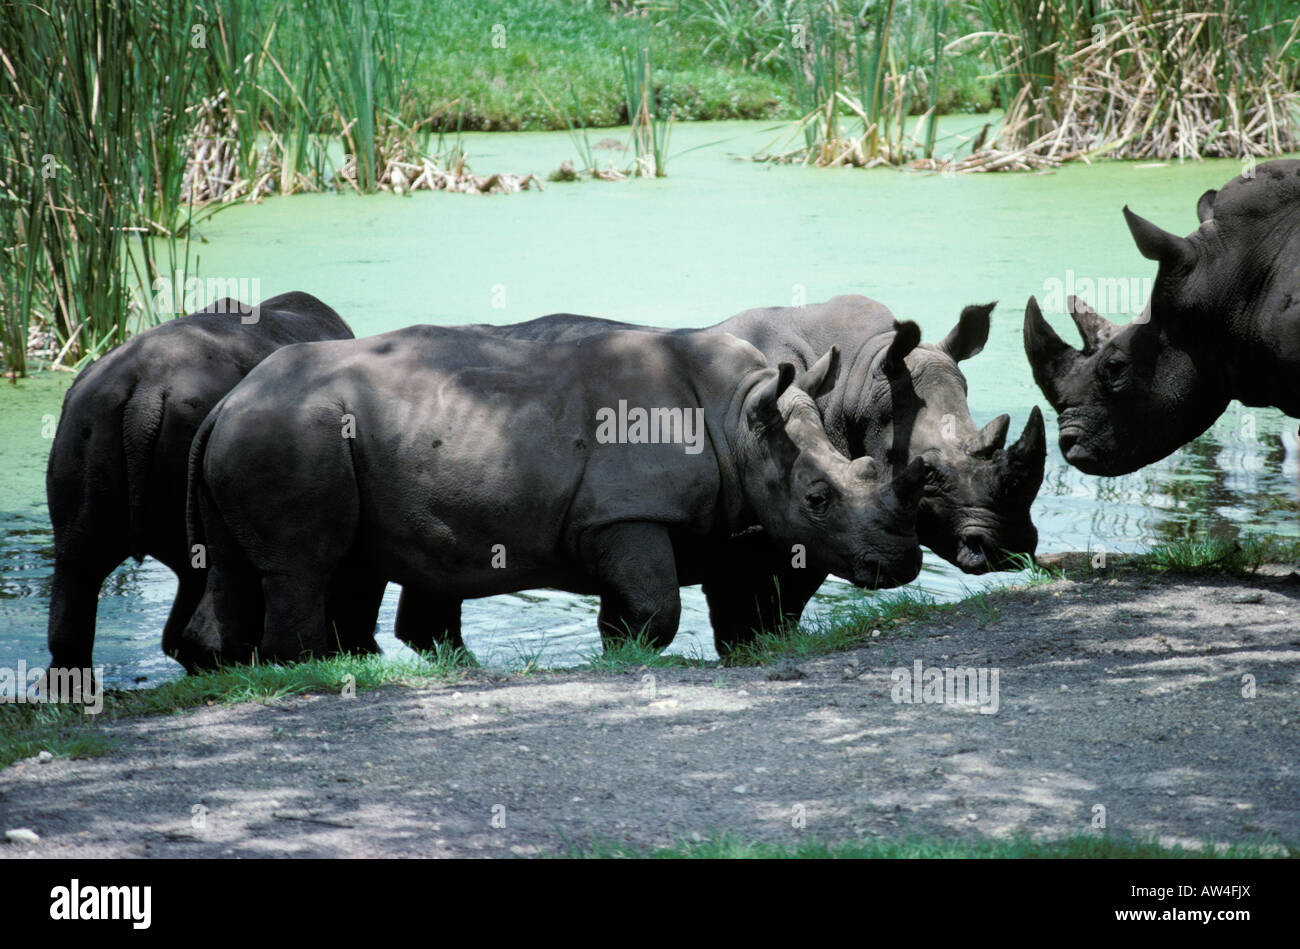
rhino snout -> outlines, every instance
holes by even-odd
[[[922,553],[919,546],[913,546],[888,559],[869,557],[859,558],[855,564],[852,580],[855,586],[868,589],[886,589],[903,585],[912,581],[919,575],[922,563]]]

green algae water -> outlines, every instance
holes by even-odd
[[[1196,534],[1300,536],[1295,423],[1275,411],[1232,407],[1207,434],[1169,458],[1128,477],[1106,479],[1085,476],[1067,466],[1055,445],[1055,416],[1033,382],[1020,339],[1025,301],[1033,293],[1064,339],[1077,338],[1063,305],[1066,293],[1078,293],[1114,322],[1138,315],[1156,269],[1133,246],[1119,209],[1125,204],[1171,231],[1184,234],[1196,227],[1195,199],[1243,170],[1238,162],[1075,164],[1051,173],[950,176],[885,169],[817,169],[746,161],[782,131],[768,123],[736,122],[691,124],[673,129],[667,179],[555,184],[513,195],[300,195],[222,211],[204,225],[197,253],[200,278],[238,283],[260,299],[293,289],[310,291],[337,309],[360,337],[416,323],[514,322],[561,310],[671,327],[708,325],[749,307],[814,302],[843,292],[868,294],[921,325],[927,342],[942,339],[965,304],[999,300],[985,352],[964,363],[976,424],[1010,412],[1014,440],[1036,403],[1048,419],[1047,476],[1033,511],[1042,551],[1077,549],[1129,551]],[[0,663],[43,664],[52,557],[43,478],[49,437],[71,374],[44,373],[0,389]],[[572,664],[599,649],[595,599],[543,590],[471,601],[464,608],[465,641],[482,661],[507,664],[539,653],[547,665]],[[150,561],[124,565],[110,577],[101,600],[95,657],[112,685],[152,684],[181,672],[158,648],[175,583],[168,569]],[[476,172],[546,173],[577,154],[564,133],[466,134],[462,143]],[[943,599],[1016,579],[1011,573],[968,578],[930,553],[916,586]],[[709,658],[714,656],[704,600],[696,588],[683,591],[683,623],[672,651]],[[984,117],[946,117],[939,154],[979,131]],[[403,649],[391,635],[397,590],[391,587],[380,618],[380,642],[389,653]],[[820,611],[864,594],[831,580],[811,607]],[[629,164],[625,152],[597,149],[600,163]]]

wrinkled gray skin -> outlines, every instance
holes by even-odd
[[[710,328],[669,332],[675,336],[729,333],[753,343],[773,363],[786,361],[804,370],[836,343],[843,349],[846,364],[839,384],[818,399],[828,433],[836,448],[850,457],[884,459],[888,470],[899,471],[918,458],[928,463],[929,474],[917,524],[919,541],[969,574],[1018,567],[1014,554],[1033,555],[1038,537],[1029,512],[1044,474],[1045,444],[1041,412],[1035,407],[1018,442],[1004,448],[1009,416],[1001,415],[980,430],[974,426],[968,407],[966,382],[956,363],[979,353],[987,340],[992,305],[966,307],[957,325],[939,345],[919,345],[920,331],[913,322],[899,323],[885,306],[862,296],[846,294],[821,304],[748,310]],[[754,631],[797,620],[827,574],[808,569],[792,570],[787,552],[773,546],[759,533],[737,538],[703,583],[718,650],[721,655],[753,637]],[[425,650],[440,642],[461,643],[459,603],[428,603],[404,592],[397,619],[397,637]],[[472,327],[494,336],[555,342],[579,340],[622,329],[664,330],[569,314],[557,314],[514,325]],[[874,587],[893,586],[892,578],[881,577]]]
[[[191,534],[210,546],[209,582],[185,636],[215,657],[242,661],[257,644],[264,659],[290,661],[372,631],[386,581],[431,600],[473,598],[544,586],[602,596],[599,629],[607,640],[643,630],[658,648],[672,642],[679,616],[678,587],[734,533],[757,524],[787,548],[800,543],[816,563],[862,586],[885,574],[905,583],[919,572],[920,556],[914,526],[925,471],[920,461],[886,482],[871,459],[849,461],[828,440],[812,397],[834,387],[839,351],[833,350],[799,377],[791,364],[769,369],[757,349],[733,337],[675,337],[617,332],[579,343],[549,345],[419,325],[362,340],[289,347],[267,359],[216,407],[195,437],[190,463]],[[622,400],[630,406],[702,408],[708,438],[700,454],[687,454],[681,444],[598,443],[597,412]],[[262,619],[239,592],[259,580],[264,598]],[[355,437],[344,437],[348,417],[355,420]]]
[[[55,561],[48,632],[52,668],[87,668],[91,664],[99,590],[106,576],[124,559],[152,556],[176,572],[180,585],[163,635],[163,650],[175,656],[184,626],[203,591],[205,571],[193,568],[186,535],[186,468],[192,437],[209,410],[267,355],[288,343],[351,338],[353,333],[335,311],[308,293],[292,292],[269,299],[255,309],[230,297],[135,336],[83,369],[66,394],[47,468],[47,499],[54,532]]]
[[[1141,254],[1159,263],[1145,322],[1138,319],[1123,327],[1112,324],[1076,298],[1069,301],[1071,314],[1084,342],[1081,351],[1067,345],[1049,326],[1032,296],[1025,314],[1024,341],[1036,382],[1059,414],[1059,446],[1067,461],[1087,474],[1113,476],[1129,473],[1165,457],[1208,429],[1234,398],[1249,406],[1275,406],[1293,417],[1300,417],[1300,161],[1290,160],[1258,164],[1253,179],[1234,178],[1218,191],[1210,190],[1198,202],[1199,229],[1183,239],[1123,208],[1127,223]]]

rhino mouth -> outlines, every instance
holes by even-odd
[[[1058,443],[1062,454],[1069,463],[1078,466],[1080,462],[1086,463],[1095,460],[1091,452],[1082,444],[1085,432],[1083,426],[1076,424],[1061,424],[1059,428]]]
[[[854,575],[851,581],[855,586],[867,589],[888,589],[909,583],[920,574],[922,559],[920,548],[916,547],[903,556],[885,560],[870,558],[859,559],[854,566]]]

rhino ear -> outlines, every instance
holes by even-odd
[[[840,363],[838,346],[833,346],[816,363],[797,377],[794,384],[815,400],[833,389],[837,379]]]
[[[885,374],[891,376],[906,373],[905,357],[913,351],[920,342],[921,334],[919,325],[911,321],[905,321],[897,324],[894,337],[888,349],[882,362],[882,369]]]
[[[985,305],[973,305],[965,307],[962,312],[957,325],[937,347],[958,362],[972,357],[981,352],[987,341],[990,330],[990,315],[997,303],[993,302]]]
[[[991,458],[996,451],[1004,447],[1009,428],[1010,416],[1004,413],[990,421],[971,441],[968,447],[968,453],[974,457],[986,459]]]
[[[748,411],[748,416],[751,423],[762,425],[780,424],[783,420],[778,406],[780,396],[790,387],[796,376],[796,370],[793,364],[782,362],[777,370],[755,388]]]
[[[1136,245],[1144,257],[1171,266],[1175,266],[1190,262],[1194,257],[1194,251],[1187,240],[1163,229],[1134,213],[1125,205],[1123,212]]]
[[[1217,194],[1217,189],[1209,189],[1199,199],[1197,203],[1197,212],[1198,218],[1202,223],[1208,220],[1212,219],[1214,201]]]

